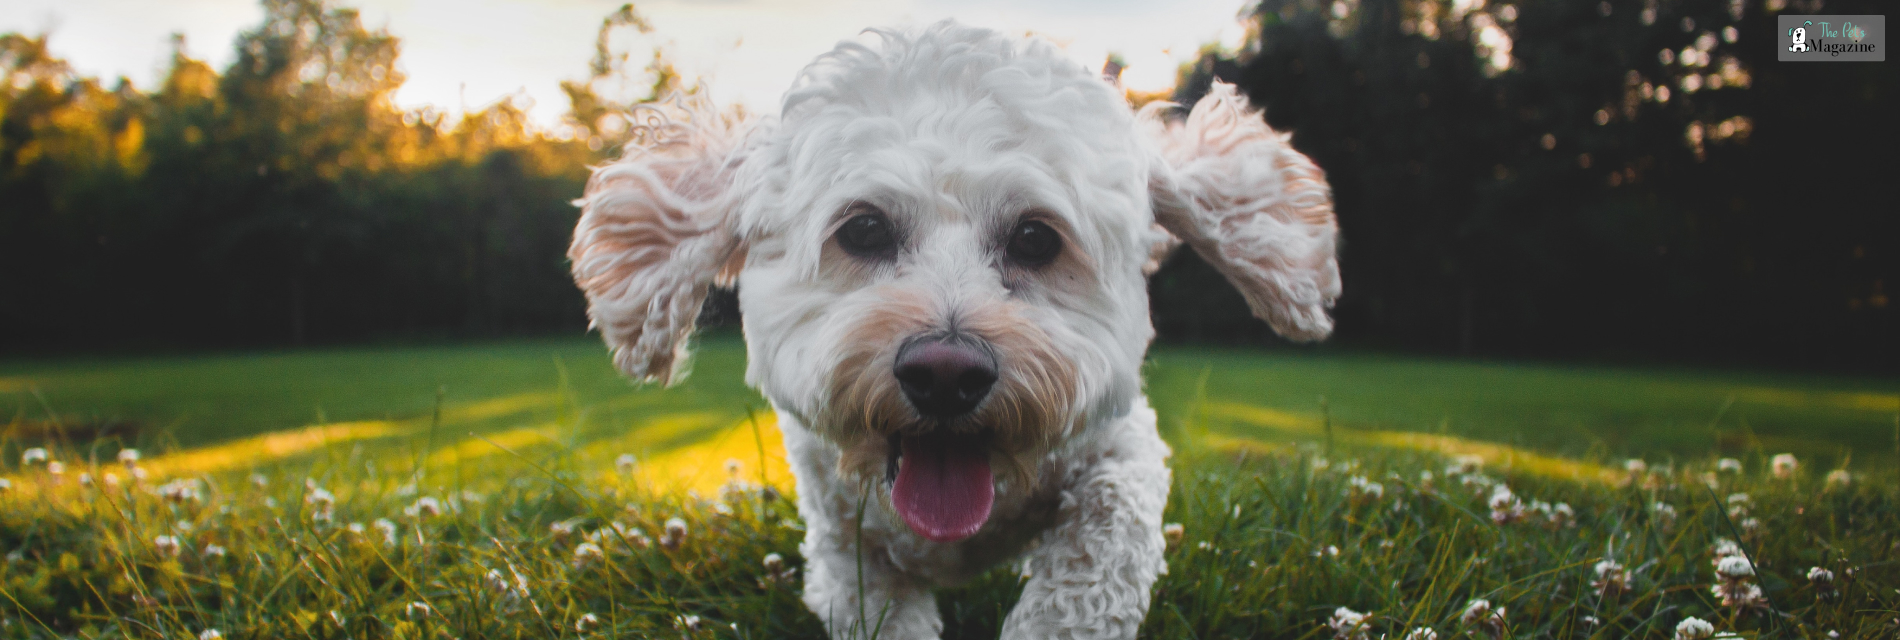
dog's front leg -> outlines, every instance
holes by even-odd
[[[870,536],[857,536],[854,514],[838,513],[836,518],[808,519],[810,528],[801,549],[807,560],[804,601],[825,623],[830,636],[837,640],[926,640],[938,638],[943,625],[931,589],[916,583],[891,564],[887,551]]]
[[[1143,406],[1127,419],[1097,454],[1073,471],[1065,485],[1057,525],[1044,534],[1041,545],[1029,555],[1029,577],[1020,600],[1005,622],[1002,637],[1009,640],[1052,639],[1133,639],[1150,605],[1152,584],[1165,569],[1162,521],[1171,475],[1164,462],[1170,452],[1156,432],[1153,411]]]

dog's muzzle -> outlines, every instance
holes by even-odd
[[[943,424],[968,415],[980,405],[998,378],[996,358],[984,343],[966,336],[953,335],[920,338],[909,341],[898,351],[893,372],[906,398],[926,421],[940,423],[936,427],[918,434],[892,434],[889,463],[893,505],[914,533],[936,542],[952,542],[974,535],[987,520],[994,499],[987,429],[965,432],[954,431]]]

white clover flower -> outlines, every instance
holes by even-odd
[[[1782,453],[1774,456],[1771,460],[1771,469],[1773,476],[1779,479],[1789,479],[1793,477],[1798,468],[1798,461],[1792,453]]]
[[[776,573],[784,569],[784,562],[782,556],[777,553],[769,553],[763,558],[762,563],[765,570],[769,572]]]
[[[205,546],[201,553],[202,556],[207,559],[223,559],[227,554],[227,550],[222,546],[214,544],[210,544]]]
[[[203,500],[195,480],[185,479],[177,479],[159,486],[157,490],[158,494],[166,500],[174,503],[195,502]]]
[[[508,579],[508,576],[498,569],[491,569],[484,575],[484,584],[490,589],[496,592],[499,597],[505,600],[527,599],[530,593],[526,579],[517,574],[512,582]]]
[[[1597,563],[1593,568],[1597,578],[1590,583],[1601,597],[1613,597],[1629,590],[1634,575],[1620,563],[1607,559]]]
[[[219,630],[214,628],[203,630],[198,636],[199,640],[220,640],[224,637]]]
[[[682,518],[674,517],[669,519],[665,522],[660,542],[661,546],[669,550],[676,549],[682,545],[686,539],[688,532],[687,524]]]
[[[421,519],[434,517],[440,515],[442,511],[442,505],[435,497],[424,496],[408,507],[404,508],[404,514],[408,516]]]
[[[1466,488],[1476,493],[1481,493],[1495,485],[1501,484],[1496,480],[1482,473],[1473,473],[1457,476],[1459,483]]]
[[[419,601],[412,601],[405,606],[404,611],[404,617],[410,620],[420,620],[429,616],[434,610],[429,604]]]
[[[1676,626],[1674,636],[1675,640],[1706,640],[1714,634],[1715,628],[1711,623],[1695,617],[1687,617]]]
[[[1382,483],[1371,481],[1364,476],[1353,476],[1349,481],[1348,493],[1356,501],[1375,501],[1383,498],[1384,490]]]
[[[1735,541],[1725,538],[1717,538],[1711,549],[1715,557],[1712,562],[1719,566],[1720,562],[1725,558],[1733,556],[1740,556],[1744,555],[1740,547]]]
[[[136,466],[140,459],[141,455],[139,449],[130,448],[120,450],[117,454],[117,461],[129,468]]]
[[[624,552],[634,549],[643,549],[652,546],[652,540],[641,528],[628,525],[615,520],[610,527],[598,529],[588,535],[588,540],[601,545],[616,552]]]
[[[1751,583],[1741,582],[1734,583],[1719,583],[1711,586],[1711,593],[1720,599],[1722,606],[1734,608],[1742,608],[1759,606],[1763,604],[1761,587]]]
[[[1327,624],[1334,632],[1334,637],[1339,640],[1367,640],[1369,636],[1369,630],[1366,621],[1368,615],[1343,607],[1338,607],[1335,611]]]
[[[1659,501],[1657,501],[1651,504],[1651,511],[1656,520],[1662,527],[1666,529],[1674,525],[1678,515],[1677,511],[1672,505]]]
[[[557,542],[565,542],[573,537],[577,530],[577,522],[574,520],[564,520],[555,522],[550,524],[550,532]]]
[[[360,522],[350,522],[345,527],[346,531],[353,536],[357,536],[359,537],[366,533],[366,526]]]
[[[1467,606],[1460,617],[1461,622],[1466,626],[1495,638],[1502,634],[1504,623],[1505,609],[1501,607],[1495,607],[1486,599],[1475,599],[1468,602]]]
[[[676,628],[683,631],[696,631],[700,629],[702,625],[702,619],[696,615],[688,614],[675,616],[674,621]]]
[[[1837,469],[1829,472],[1826,477],[1826,486],[1831,487],[1845,487],[1849,485],[1852,479],[1850,473],[1844,469]]]
[[[65,473],[66,467],[64,463],[57,461],[48,461],[46,464],[46,470],[49,474],[56,475],[61,475]]]
[[[1632,475],[1641,474],[1647,472],[1648,466],[1644,460],[1633,458],[1625,461],[1624,468]]]
[[[37,447],[27,449],[22,452],[22,466],[30,466],[36,464],[41,464],[47,462],[49,458],[49,454],[45,448]]]
[[[1835,574],[1831,571],[1819,566],[1814,566],[1806,574],[1809,580],[1818,584],[1831,584],[1835,578]]]
[[[1717,461],[1717,471],[1721,472],[1740,473],[1743,469],[1742,463],[1738,459],[1732,458],[1722,458]]]
[[[117,474],[110,472],[106,472],[102,474],[101,480],[107,488],[116,488],[120,486],[121,480]]]
[[[575,547],[574,552],[576,566],[586,566],[596,561],[605,559],[605,552],[599,545],[589,542],[583,542]]]
[[[623,475],[628,475],[632,474],[636,466],[636,460],[635,456],[629,453],[624,453],[616,458],[615,465],[618,472]]]
[[[1402,640],[1438,640],[1438,634],[1434,629],[1427,627],[1415,627],[1404,636]]]
[[[176,536],[168,535],[161,535],[155,537],[153,542],[155,550],[162,556],[167,557],[176,557],[179,553],[181,546],[179,540]]]
[[[383,538],[383,543],[387,546],[392,546],[396,544],[398,535],[398,526],[391,520],[384,518],[378,518],[372,522],[372,527],[378,531]]]
[[[1717,576],[1727,580],[1739,580],[1752,577],[1755,573],[1751,563],[1743,556],[1726,556],[1717,565],[1716,570]]]
[[[335,501],[334,495],[330,492],[321,488],[313,488],[306,494],[305,501],[308,504],[313,505],[321,509],[334,505]]]
[[[1491,510],[1491,517],[1494,522],[1500,525],[1508,524],[1522,519],[1525,513],[1523,505],[1519,499],[1510,490],[1506,485],[1500,484],[1493,488],[1493,492],[1486,502]]]
[[[13,488],[13,484],[10,479],[0,478],[0,494],[10,492]]]
[[[1763,525],[1759,519],[1752,517],[1742,519],[1738,524],[1745,535],[1752,538],[1756,536],[1761,530]]]
[[[590,612],[584,614],[577,619],[575,626],[576,633],[584,633],[600,625],[600,619],[594,614]]]
[[[86,472],[81,472],[77,478],[78,483],[81,487],[89,489],[93,487],[94,483],[93,479],[90,473]]]
[[[1185,533],[1184,526],[1180,523],[1165,523],[1162,529],[1162,534],[1169,545],[1179,544],[1184,537]]]

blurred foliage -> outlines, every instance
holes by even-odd
[[[1891,148],[1886,77],[1877,63],[1781,64],[1773,59],[1776,12],[1880,13],[1865,0],[1429,0],[1265,0],[1250,13],[1253,35],[1237,52],[1211,48],[1188,70],[1176,101],[1189,102],[1215,77],[1238,83],[1330,175],[1345,236],[1338,342],[1353,346],[1505,357],[1640,358],[1877,370],[1900,357],[1900,322],[1892,292],[1900,265],[1900,229],[1867,151]],[[235,62],[222,72],[183,54],[182,40],[163,84],[148,91],[78,76],[47,49],[45,36],[0,35],[0,351],[96,347],[257,345],[580,331],[585,315],[562,258],[588,168],[625,141],[625,108],[687,86],[632,5],[604,16],[586,77],[562,83],[571,110],[552,130],[527,121],[521,96],[454,119],[438,109],[401,110],[389,98],[401,82],[398,39],[321,0],[266,0],[266,21],[239,37]],[[1264,341],[1270,335],[1220,277],[1185,251],[1154,278],[1155,323],[1164,341]],[[730,295],[715,297],[711,317],[732,317]]]
[[[524,97],[513,97],[453,120],[437,109],[403,110],[390,99],[402,82],[397,38],[363,26],[357,12],[315,0],[265,0],[266,21],[237,38],[235,62],[221,72],[185,55],[181,37],[161,87],[142,92],[122,78],[112,90],[77,74],[47,49],[45,36],[0,35],[0,206],[0,350],[40,350],[82,346],[290,344],[433,335],[468,336],[583,328],[582,301],[567,275],[564,253],[589,165],[619,144],[625,123],[607,113],[632,101],[597,97],[594,87],[626,74],[605,49],[611,31],[644,24],[628,5],[602,24],[602,57],[589,81],[566,83],[581,115],[547,131],[528,122]],[[678,86],[678,76],[656,56],[649,95]]]
[[[1775,13],[1879,14],[1882,4],[1847,0],[1529,0],[1502,2],[1479,0],[1265,0],[1253,12],[1254,35],[1239,52],[1208,51],[1185,75],[1176,101],[1190,105],[1214,78],[1236,83],[1330,175],[1344,237],[1338,340],[1349,344],[1492,356],[1643,358],[1889,371],[1900,352],[1900,316],[1893,295],[1900,268],[1900,219],[1893,216],[1878,150],[1892,149],[1888,74],[1880,63],[1778,64],[1774,45]],[[1153,307],[1162,338],[1203,340],[1268,335],[1211,270],[1184,253],[1155,277]]]

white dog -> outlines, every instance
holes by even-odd
[[[1149,606],[1151,584],[1166,569],[1161,518],[1170,488],[1169,455],[1142,390],[1140,366],[1153,336],[1145,276],[1182,241],[1223,273],[1278,333],[1296,340],[1322,339],[1333,327],[1326,311],[1340,292],[1330,191],[1321,172],[1226,84],[1219,84],[1179,122],[1166,122],[1166,104],[1134,113],[1116,87],[1042,43],[946,22],[915,32],[874,31],[880,44],[842,43],[804,68],[776,118],[750,124],[721,117],[702,101],[649,107],[635,114],[641,143],[591,177],[569,257],[593,319],[623,372],[638,380],[671,383],[684,375],[689,337],[709,287],[737,285],[749,358],[746,378],[777,410],[806,528],[804,600],[836,638],[936,638],[943,627],[931,589],[963,582],[1008,559],[1022,558],[1028,582],[1003,629],[1006,638],[1133,638]]]

